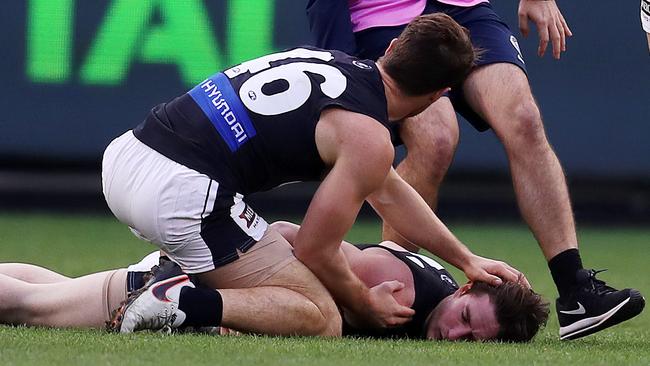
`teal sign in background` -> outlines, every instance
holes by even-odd
[[[0,161],[98,161],[105,145],[115,136],[138,123],[153,105],[171,99],[218,70],[252,57],[310,41],[303,1],[279,0],[93,0],[9,0],[2,4],[0,14],[0,38],[4,51],[0,61]],[[519,39],[529,69],[531,84],[541,106],[549,137],[570,175],[650,178],[650,58],[640,25],[638,4],[611,6],[610,2],[575,1],[560,3],[575,35],[568,43],[568,51],[560,61],[535,56],[536,34],[527,40]],[[453,169],[457,171],[484,172],[505,171],[507,167],[502,150],[491,133],[478,134],[462,122],[461,144]],[[517,25],[516,2],[494,1],[494,7],[515,30]]]

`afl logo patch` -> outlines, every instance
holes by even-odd
[[[372,67],[358,60],[353,60],[352,63],[359,68],[364,70],[368,70],[372,69]]]

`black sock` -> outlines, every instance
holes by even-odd
[[[183,326],[205,327],[220,326],[223,313],[223,301],[220,293],[215,290],[204,288],[200,288],[182,287],[179,300],[179,309],[186,314],[186,318],[182,325]]]
[[[575,288],[576,284],[576,274],[578,270],[583,269],[582,263],[579,252],[577,248],[573,248],[564,251],[558,254],[549,261],[548,265],[560,296],[560,301],[567,298]]]

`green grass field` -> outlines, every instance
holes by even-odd
[[[520,345],[509,344],[339,339],[279,338],[250,336],[224,337],[201,335],[164,335],[153,333],[121,335],[88,330],[58,330],[0,326],[0,365],[46,364],[51,365],[316,365],[449,365],[468,364],[491,365],[650,365],[650,312],[646,311],[630,322],[583,339],[570,342],[560,342],[557,335],[558,327],[553,308],[549,324],[532,343]],[[154,248],[134,238],[126,228],[110,217],[63,216],[0,214],[0,261],[36,263],[73,276],[103,269],[122,267],[137,260]],[[600,277],[615,285],[638,288],[646,295],[650,294],[650,229],[611,229],[583,228],[580,232],[583,261],[589,267],[609,269]],[[452,225],[452,230],[477,253],[506,260],[526,273],[533,286],[549,299],[554,299],[555,292],[546,264],[531,235],[522,225],[474,225]],[[373,242],[379,239],[378,223],[358,223],[347,239],[355,242]],[[457,271],[452,270],[459,282],[464,278]]]

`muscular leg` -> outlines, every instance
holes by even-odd
[[[546,137],[540,113],[533,97],[525,73],[515,65],[504,63],[499,63],[481,67],[471,73],[464,85],[465,97],[474,110],[482,116],[491,126],[503,144],[509,159],[514,188],[522,215],[534,234],[547,260],[568,249],[577,248],[577,236],[567,186],[562,168]]]
[[[549,264],[549,268],[560,295],[556,303],[561,339],[574,339],[594,333],[634,317],[644,309],[645,301],[639,291],[634,289],[614,290],[603,282],[594,280],[594,273],[583,269],[577,246],[577,239],[567,186],[561,166],[546,138],[539,112],[524,74],[518,67],[508,64],[494,64],[476,69],[465,82],[466,99],[491,125],[504,145],[509,159],[515,190],[522,215],[532,230]],[[575,312],[576,307],[582,309],[582,314]]]
[[[397,166],[397,171],[403,179],[409,183],[424,199],[431,208],[435,209],[437,204],[439,187],[452,161],[459,137],[459,132],[457,119],[449,98],[442,97],[419,115],[408,119],[404,121],[400,131],[400,136],[407,149],[407,157]],[[417,251],[418,247],[407,241],[386,224],[383,225],[383,239],[393,241],[405,248],[412,251]]]
[[[126,271],[122,270],[112,280],[112,300],[109,300],[107,278],[116,271],[101,272],[73,279],[65,277],[65,281],[41,282],[58,274],[37,266],[18,264],[2,264],[0,269],[37,282],[32,283],[0,273],[0,323],[36,326],[102,328],[107,320],[109,311],[126,298]],[[341,321],[338,310],[327,291],[312,273],[299,261],[295,260],[254,288],[219,290],[223,300],[223,326],[248,332],[275,335],[341,335]]]
[[[335,303],[328,291],[311,271],[293,256],[291,244],[274,229],[269,229],[261,241],[247,252],[241,254],[237,261],[199,275],[202,284],[210,288],[216,288],[221,295],[223,305],[222,322],[223,326],[241,331],[274,335],[320,335],[335,336],[341,334],[341,318]]]
[[[55,283],[70,280],[70,278],[45,268],[34,265],[22,263],[0,263],[0,274],[3,274],[9,277],[29,283],[40,284]]]
[[[223,326],[247,332],[274,335],[304,335],[341,336],[341,319],[337,308],[328,292],[312,273],[300,261],[294,261],[278,273],[263,283],[258,287],[246,289],[227,289],[219,290],[223,299]]]
[[[59,327],[102,328],[109,318],[108,313],[110,307],[116,307],[120,301],[126,300],[126,270],[121,270],[96,273],[62,282],[43,284],[33,284],[0,274],[0,322],[7,324]],[[109,278],[114,281],[112,288],[108,283]]]

